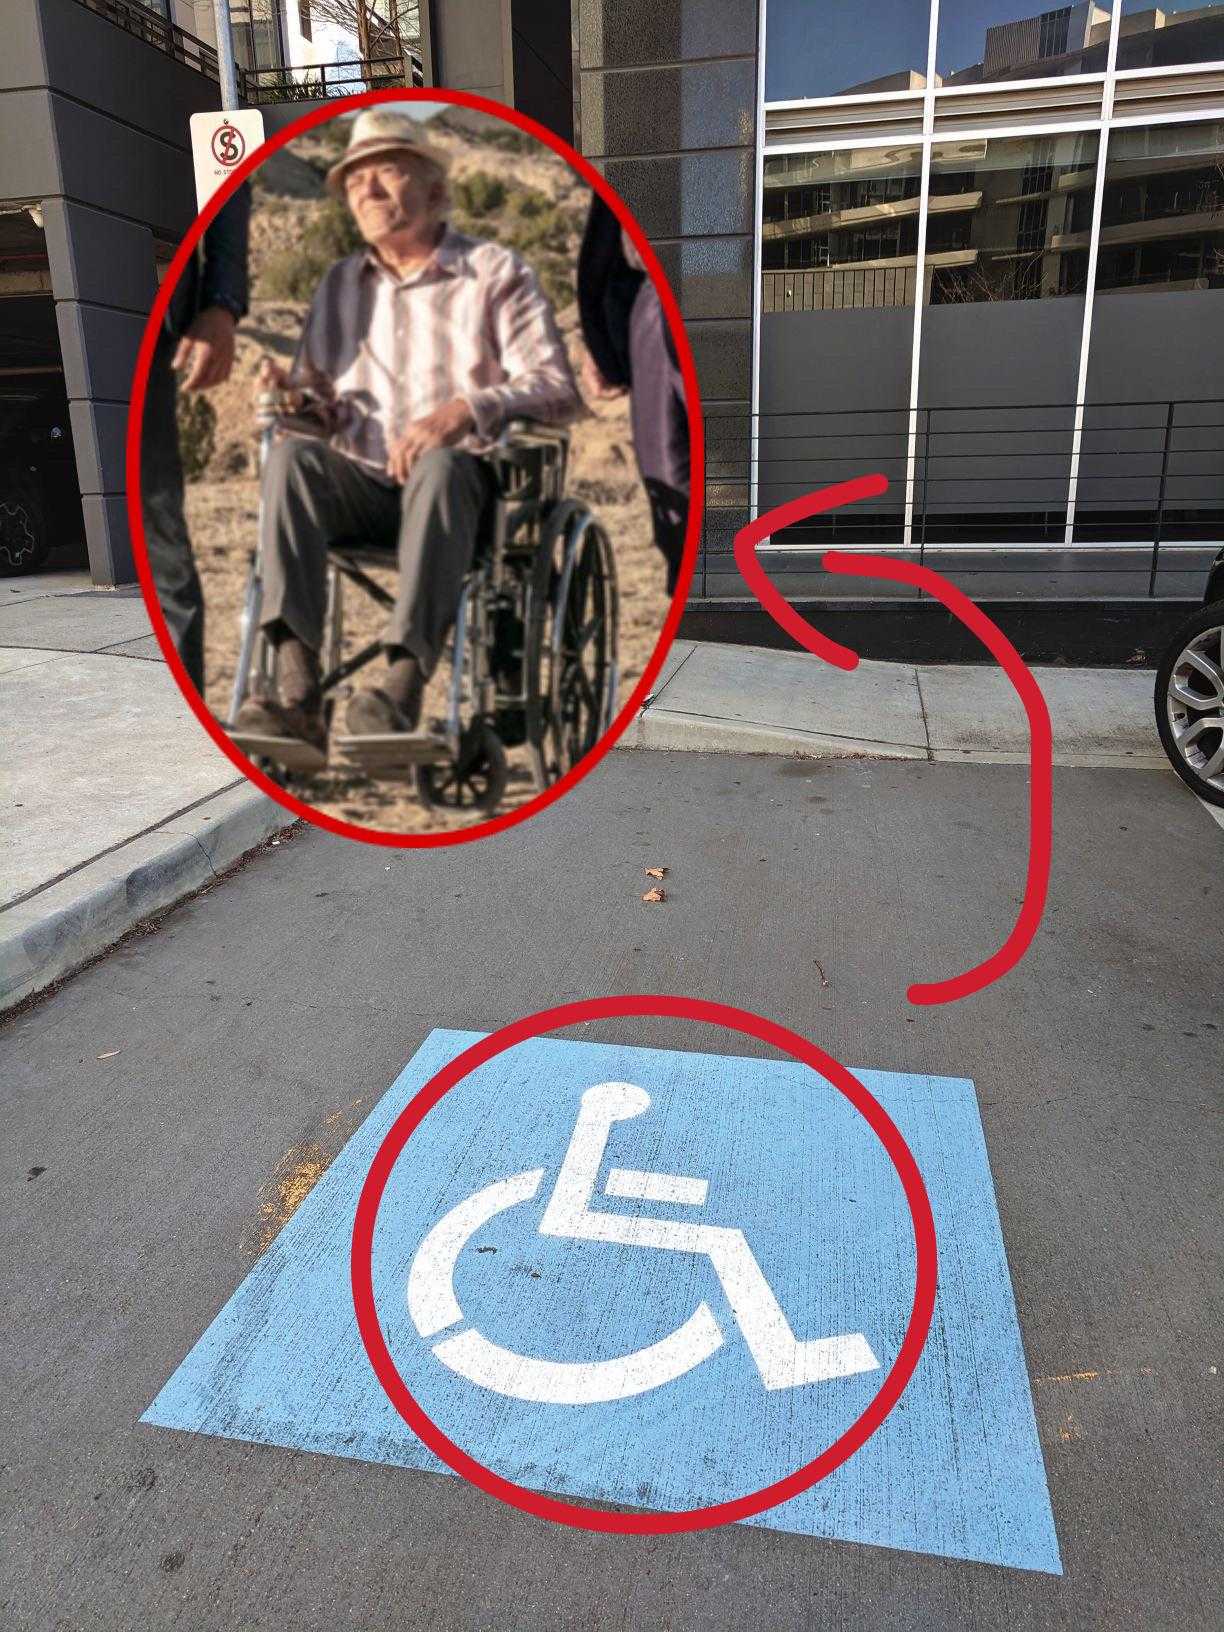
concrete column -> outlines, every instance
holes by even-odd
[[[63,198],[48,199],[43,207],[49,265],[61,345],[91,574],[96,584],[110,586],[134,582],[135,573],[125,508],[124,449],[128,405],[138,346],[157,286],[152,234],[149,228]]]

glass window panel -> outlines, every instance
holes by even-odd
[[[1110,5],[1086,3],[1042,11],[1021,0],[941,0],[936,58],[937,84],[947,86],[1053,77],[1103,72],[1106,66],[1111,10]]]
[[[920,158],[917,148],[863,149],[832,153],[769,156],[764,164],[762,242],[764,275],[763,306],[764,311],[859,309],[913,304],[920,195]],[[813,274],[800,285],[783,275],[790,269],[812,269]]]
[[[1164,0],[1158,8],[1141,0],[1123,0],[1117,63],[1118,69],[1136,69],[1224,61],[1224,3],[1203,4],[1201,0]]]
[[[244,69],[254,71],[275,68],[284,63],[276,0],[231,0],[231,18],[236,62]]]
[[[766,157],[762,193],[763,272],[760,367],[758,502],[761,510],[871,468],[888,476],[891,489],[882,498],[806,522],[780,540],[799,544],[844,537],[896,543],[903,523],[921,174],[921,149],[912,146]],[[788,594],[797,591],[804,571],[818,572],[817,557],[782,564]]]
[[[929,42],[929,0],[874,0],[868,21],[858,0],[767,0],[765,96],[769,102],[855,93],[916,90],[924,88]]]
[[[1109,136],[1089,363],[1076,529],[1078,538],[1150,540],[1157,525],[1164,540],[1217,539],[1224,516],[1224,467],[1221,462],[1219,359],[1224,353],[1224,121],[1114,129]]]
[[[1027,137],[940,142],[932,150],[920,378],[915,500],[915,534],[928,545],[1051,543],[1063,537],[1099,142],[1096,132],[1045,132]]]
[[[1097,278],[1098,290],[1199,290],[1224,288],[1224,121],[1201,124],[1116,129],[1111,133],[1107,160]]]
[[[933,149],[926,249],[926,298],[931,305],[1031,300],[1083,294],[1086,284],[1098,143],[1096,132],[1044,134],[1021,138],[969,140],[935,145]]]

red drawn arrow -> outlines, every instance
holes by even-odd
[[[967,972],[936,982],[911,984],[906,995],[917,1006],[954,1001],[980,991],[1014,968],[1025,954],[1040,923],[1048,891],[1052,838],[1052,734],[1047,704],[1034,677],[1009,640],[986,614],[942,575],[924,567],[881,555],[829,550],[821,558],[826,571],[862,577],[879,577],[911,585],[936,598],[979,638],[1010,679],[1023,704],[1028,719],[1030,744],[1029,851],[1024,897],[1013,929],[998,951]],[[734,539],[734,556],[741,574],[771,618],[804,648],[843,670],[855,669],[859,654],[821,634],[796,611],[768,578],[755,553],[760,541],[804,519],[887,492],[888,482],[882,475],[868,475],[813,492],[769,510],[741,530]]]

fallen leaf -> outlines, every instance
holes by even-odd
[[[665,877],[668,869],[665,867],[647,867],[645,870],[645,875],[657,879],[661,879]]]
[[[655,887],[645,893],[642,897],[643,902],[652,903],[662,902],[666,900],[666,895],[664,889]]]

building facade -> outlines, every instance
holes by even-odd
[[[821,572],[818,553],[830,543],[883,550],[936,567],[980,599],[1131,599],[1199,596],[1224,523],[1224,5],[1079,4],[1038,13],[1013,0],[876,0],[867,29],[861,8],[825,0],[764,0],[759,161],[759,249],[749,509],[762,510],[828,482],[874,470],[889,478],[885,496],[772,539],[771,573],[793,595],[836,596],[840,581]],[[732,563],[706,552],[706,595],[738,595]]]
[[[37,560],[39,539],[54,540],[53,563],[86,560],[97,585],[130,584],[135,575],[126,518],[124,444],[136,354],[159,279],[196,213],[188,118],[220,105],[212,0],[7,0],[0,57],[0,555]],[[316,89],[346,95],[387,71],[420,82],[421,63],[383,41],[373,64],[349,63],[314,25],[310,0],[232,0],[242,88],[248,101],[266,106],[269,128],[301,112]]]
[[[983,600],[1194,599],[1224,524],[1224,3],[1154,7],[1118,0],[1034,12],[1024,0],[876,0],[868,12],[850,0],[419,0],[412,78],[472,90],[519,107],[575,143],[629,202],[655,247],[679,300],[698,367],[705,417],[708,465],[696,602],[732,610],[746,599],[731,553],[735,532],[754,514],[824,484],[876,470],[890,481],[884,497],[772,538],[769,571],[792,597],[835,598],[841,583],[819,567],[829,542],[926,561]],[[123,514],[122,435],[132,364],[157,272],[192,217],[187,115],[218,103],[209,0],[22,0],[0,72],[0,121],[28,139],[0,143],[0,366],[63,371],[91,562],[99,583],[131,577]],[[275,121],[292,116],[337,56],[308,0],[233,0],[249,90]]]

